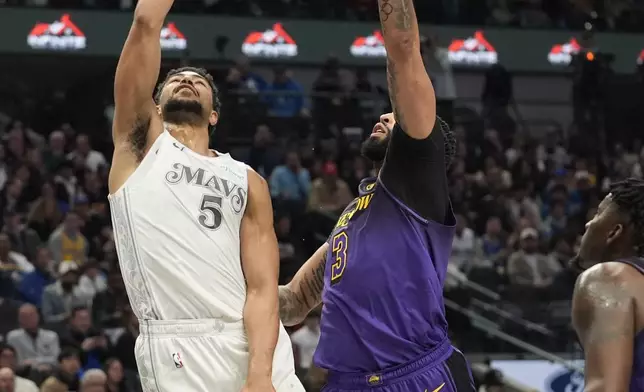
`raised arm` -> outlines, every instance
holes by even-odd
[[[272,372],[273,355],[277,343],[279,326],[278,309],[278,283],[279,253],[277,241],[273,225],[273,211],[268,187],[265,180],[254,171],[248,170],[248,202],[241,227],[241,260],[247,286],[247,298],[243,313],[243,317],[249,343],[249,363],[247,384],[264,385],[270,385]]]
[[[325,243],[315,252],[299,270],[291,282],[284,286],[279,286],[279,312],[281,320],[285,325],[290,326],[296,325],[302,322],[309,312],[321,303],[324,283],[324,276],[325,266],[328,248],[328,243]]]
[[[136,140],[140,143],[152,140],[157,136],[148,132],[151,127],[151,132],[161,133],[161,127],[150,126],[153,119],[160,123],[156,111],[153,95],[159,74],[161,57],[160,34],[165,18],[173,4],[174,0],[139,0],[134,13],[134,19],[124,46],[117,66],[114,85],[115,110],[113,126],[113,137],[116,149],[123,143],[127,143],[131,140]],[[143,134],[132,137],[135,131],[139,131]]]
[[[436,101],[433,87],[425,69],[420,50],[420,42],[418,24],[412,0],[378,0],[380,18],[387,55],[387,70],[389,93],[395,118],[401,127],[412,139],[426,139],[432,131],[436,116]]]
[[[633,345],[635,330],[634,300],[627,283],[612,271],[611,262],[606,265],[598,265],[584,272],[577,281],[574,293],[572,314],[574,327],[584,349],[585,357],[585,392],[610,392],[627,391],[629,387],[633,357]],[[620,265],[613,269],[624,268]]]
[[[378,0],[380,18],[387,55],[387,70],[389,94],[395,122],[384,163],[380,172],[380,179],[387,189],[396,199],[422,217],[443,224],[453,224],[453,215],[450,208],[446,169],[450,156],[446,156],[446,152],[452,152],[454,142],[447,124],[436,118],[436,100],[433,87],[421,57],[418,26],[412,0]],[[380,120],[391,124],[390,115],[384,115]]]

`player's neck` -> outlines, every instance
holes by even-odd
[[[208,147],[209,147],[209,133],[207,128],[187,125],[179,125],[166,123],[165,126],[169,133],[177,140],[188,148],[195,152],[205,156],[211,156],[212,154]]]
[[[622,250],[615,250],[614,252],[610,252],[606,258],[605,257],[605,261],[611,261],[629,259],[629,258],[638,257],[636,253],[629,249],[628,250],[624,249]]]
[[[376,173],[376,177],[377,175],[378,177],[383,164],[383,162],[374,162],[374,168]]]

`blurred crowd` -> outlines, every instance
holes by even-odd
[[[644,3],[640,0],[442,0],[420,2],[415,3],[419,18],[424,23],[493,25],[502,26],[518,26],[532,28],[558,28],[583,29],[585,23],[590,21],[597,28],[601,30],[642,31],[644,16]],[[376,0],[277,0],[268,2],[255,0],[190,0],[175,3],[176,12],[201,13],[205,12],[218,14],[265,17],[285,17],[325,19],[377,20]],[[39,7],[119,9],[131,10],[136,5],[136,0],[0,0],[0,4]]]

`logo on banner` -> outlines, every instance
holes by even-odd
[[[249,57],[264,57],[268,58],[289,57],[295,57],[298,53],[298,48],[294,39],[287,33],[279,22],[273,25],[272,28],[263,32],[252,32],[247,36],[242,45],[242,52]]]
[[[184,35],[176,26],[175,22],[169,22],[161,31],[160,40],[161,48],[164,50],[185,50],[187,47],[187,41]]]
[[[350,53],[356,57],[386,57],[386,51],[384,43],[384,39],[380,31],[376,30],[373,34],[369,36],[356,38],[350,48]]]
[[[583,392],[584,388],[584,375],[575,371],[569,370],[565,370],[554,376],[548,381],[549,387],[551,392]]]
[[[27,42],[30,47],[34,49],[65,50],[81,50],[86,48],[86,39],[85,35],[71,20],[69,14],[64,14],[60,19],[51,23],[37,23],[32,29],[27,38]]]
[[[581,51],[581,46],[575,38],[571,38],[567,43],[561,44],[555,44],[550,51],[548,55],[548,61],[553,65],[569,65],[572,61],[573,56],[577,54]]]
[[[483,32],[479,30],[475,32],[473,36],[466,39],[454,39],[448,47],[448,57],[451,64],[458,65],[467,65],[471,66],[488,65],[492,65],[498,63],[498,55],[495,49],[486,39]]]

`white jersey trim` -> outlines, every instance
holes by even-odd
[[[110,199],[112,204],[122,204],[119,206],[114,205],[111,209],[112,213],[113,225],[117,227],[115,231],[116,237],[115,243],[122,275],[129,295],[131,297],[130,302],[138,319],[159,319],[158,307],[152,294],[145,267],[142,263],[134,234],[134,229],[131,220],[129,204],[129,196],[126,188],[122,187],[118,195]]]

